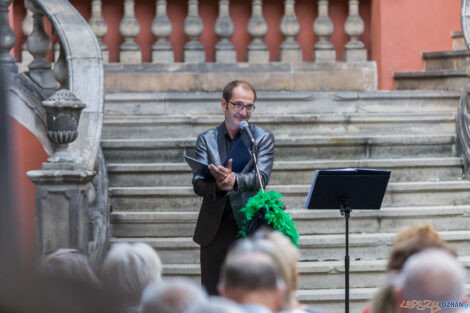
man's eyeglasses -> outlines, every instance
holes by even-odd
[[[242,108],[245,108],[247,112],[251,112],[255,109],[255,105],[251,104],[247,105],[244,105],[244,104],[240,102],[236,102],[234,103],[229,100],[228,102],[232,104],[234,107],[236,111],[240,111],[244,109]]]

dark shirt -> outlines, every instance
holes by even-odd
[[[226,127],[224,123],[225,144],[227,156],[231,150],[240,138],[241,136],[241,132],[239,131],[236,133],[233,139],[230,136]]]

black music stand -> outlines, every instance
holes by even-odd
[[[345,217],[346,227],[345,233],[346,239],[345,272],[345,312],[349,313],[349,219],[352,209],[357,210],[380,210],[382,202],[390,176],[391,171],[385,170],[381,170],[350,168],[351,169],[328,170],[316,170],[310,190],[305,203],[305,207],[309,209],[320,209],[335,210],[340,209],[341,215]]]

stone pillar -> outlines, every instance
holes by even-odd
[[[172,46],[168,39],[170,37],[172,30],[172,25],[167,15],[167,0],[158,0],[156,3],[156,18],[153,20],[151,29],[153,34],[158,40],[153,44],[152,49],[152,63],[174,63],[174,54]]]
[[[104,36],[107,34],[108,28],[107,24],[102,15],[102,0],[92,0],[92,11],[91,16],[88,22],[91,28],[98,39],[102,53],[104,63],[105,62],[109,62],[109,53],[108,49],[106,45],[103,41]]]
[[[47,61],[46,56],[51,49],[52,45],[52,41],[51,40],[45,31],[43,23],[44,15],[39,8],[38,8],[29,0],[24,3],[33,13],[33,29],[27,40],[27,45],[28,51],[33,55],[33,61],[28,65],[30,78],[43,89],[47,89],[51,93],[59,88],[58,82],[54,79],[51,67],[51,63]]]
[[[359,14],[359,0],[349,0],[349,15],[345,23],[345,30],[346,34],[350,37],[350,41],[345,45],[344,60],[348,62],[362,62],[367,61],[367,52],[364,43],[359,40],[359,38],[364,32],[364,23],[362,19]]]
[[[13,47],[15,43],[15,35],[9,24],[9,7],[13,0],[0,0],[0,65],[5,68],[6,72],[13,72],[17,73],[18,69],[16,64],[16,60],[10,53],[10,51]]]
[[[265,63],[269,62],[269,52],[266,45],[263,41],[263,39],[266,34],[268,29],[267,24],[263,17],[262,8],[262,0],[252,0],[252,15],[248,23],[248,32],[252,39],[251,43],[248,46],[248,62],[259,63]]]
[[[280,28],[281,32],[286,39],[281,45],[280,58],[281,62],[302,62],[302,52],[299,44],[296,40],[296,36],[297,36],[300,30],[300,25],[296,17],[295,10],[295,0],[285,0],[285,12],[281,22]]]
[[[121,44],[120,48],[119,59],[121,63],[138,64],[142,63],[142,58],[141,49],[135,41],[135,39],[139,33],[140,29],[137,19],[135,17],[134,0],[124,0],[124,16],[119,26],[119,30],[121,35],[124,39],[124,43]]]
[[[36,241],[36,256],[39,258],[59,248],[75,248],[86,254],[88,253],[88,207],[89,201],[88,196],[89,184],[95,175],[94,171],[82,170],[73,162],[74,158],[67,149],[69,143],[74,141],[78,137],[77,129],[81,111],[85,106],[70,90],[60,90],[51,97],[42,103],[46,111],[48,133],[48,137],[56,147],[55,152],[42,166],[41,170],[30,171],[26,174],[35,185],[35,219]]]
[[[201,63],[205,62],[205,55],[204,48],[201,42],[198,40],[203,31],[203,24],[198,14],[198,0],[189,0],[188,5],[188,15],[184,22],[184,32],[189,39],[189,41],[185,44],[184,49],[184,61],[190,63]]]
[[[30,35],[33,29],[33,14],[31,10],[27,8],[27,13],[22,23],[22,31],[26,38]],[[33,61],[33,57],[29,51],[27,49],[27,43],[25,42],[22,46],[22,56],[21,63],[25,66],[31,62]]]
[[[313,57],[316,62],[336,62],[336,52],[333,45],[329,40],[329,36],[330,37],[334,30],[334,25],[331,19],[328,14],[328,0],[318,0],[318,10],[319,14],[314,23],[314,32],[318,39],[314,46],[314,52]]]
[[[215,61],[218,63],[236,63],[236,52],[233,44],[230,39],[234,32],[234,25],[230,17],[229,12],[229,0],[219,0],[219,15],[214,27],[216,35],[220,38],[218,42],[215,47]]]

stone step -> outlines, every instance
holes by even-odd
[[[397,159],[340,160],[300,161],[275,161],[269,184],[279,185],[284,184],[309,184],[312,180],[315,170],[338,168],[364,168],[387,169],[392,170],[391,181],[427,181],[452,180],[462,176],[463,161],[459,158],[421,158]],[[120,164],[108,163],[107,167],[110,186],[115,187],[160,186],[181,186],[190,184],[192,177],[192,171],[186,163],[124,163]]]
[[[277,92],[262,91],[258,92],[255,115],[294,114],[310,114],[333,113],[339,114],[354,113],[390,113],[455,112],[458,105],[460,93],[453,91],[429,91],[412,90],[408,91],[381,91],[359,92],[352,91],[334,92],[289,92],[285,91]],[[211,93],[200,92],[182,93],[165,93],[106,93],[105,117],[138,115],[142,116],[153,115],[221,115],[220,101],[221,92]]]
[[[344,261],[320,261],[316,262],[298,262],[299,279],[297,287],[299,293],[304,295],[307,291],[318,294],[318,290],[327,289],[339,289],[344,288],[345,282],[345,272]],[[350,263],[350,285],[356,288],[374,288],[386,284],[386,272],[387,260],[375,260],[369,261],[355,260]],[[196,282],[200,282],[200,268],[199,264],[164,264],[163,275],[167,277],[182,276],[195,280]],[[463,263],[466,268],[470,269],[470,258],[466,256],[464,257],[459,257],[459,261]],[[470,282],[468,276],[466,282]]]
[[[452,43],[452,49],[455,50],[466,50],[468,49],[464,39],[462,31],[451,31]]]
[[[416,207],[384,207],[379,211],[356,210],[351,213],[350,233],[366,233],[395,232],[401,227],[417,223],[431,223],[437,231],[467,230],[470,220],[470,206],[466,205],[458,206],[444,206]],[[185,211],[177,212],[173,211],[153,212],[125,212],[113,212],[111,216],[112,227],[111,235],[117,237],[189,237],[193,235],[198,213],[197,211]],[[345,232],[344,219],[338,211],[320,210],[308,210],[299,208],[287,210],[295,222],[300,235],[340,234]]]
[[[400,90],[447,90],[462,91],[470,81],[467,76],[464,69],[458,70],[432,70],[420,72],[395,72],[393,75],[395,82],[395,89]]]
[[[195,195],[191,186],[177,186],[173,187],[115,187],[109,188],[112,206],[114,211],[197,211],[201,203],[201,197]],[[396,182],[389,183],[382,205],[384,207],[390,206],[394,207],[407,206],[448,205],[464,205],[470,203],[470,181],[448,181],[444,182]],[[293,208],[304,207],[305,201],[310,185],[271,185],[266,188],[281,193],[284,197],[282,200],[288,208]]]
[[[276,138],[288,138],[294,136],[313,136],[326,135],[330,136],[351,135],[420,134],[433,134],[452,133],[455,129],[455,113],[439,113],[398,113],[376,114],[331,114],[263,115],[254,115],[249,121],[271,131]],[[223,120],[223,116],[208,116],[149,116],[109,117],[105,118],[102,136],[107,139],[161,139],[196,137],[201,133],[220,124]]]
[[[451,134],[432,135],[374,136],[347,136],[329,137],[323,136],[305,137],[277,138],[275,145],[275,155],[277,161],[304,161],[307,156],[309,160],[330,159],[375,158],[414,157],[418,155],[422,157],[447,157],[452,156],[455,143],[455,130]],[[195,137],[185,139],[159,139],[137,140],[102,140],[102,145],[107,163],[165,163],[184,162],[183,155],[194,155]]]
[[[163,264],[199,264],[199,246],[193,242],[191,237],[151,238],[146,237],[132,238],[119,238],[113,237],[110,242],[144,242],[150,245],[158,252]],[[344,260],[345,250],[345,235],[344,234],[308,235],[302,235],[299,240],[300,248],[300,261],[340,261]],[[350,234],[349,239],[349,253],[351,260],[386,260],[389,255],[395,233],[366,233],[362,234]],[[443,231],[439,233],[461,256],[470,255],[470,231],[466,230],[460,231]]]
[[[444,69],[453,70],[464,70],[470,63],[470,51],[466,49],[464,50],[441,51],[435,52],[423,52],[424,67],[426,71],[431,70],[446,70]]]

